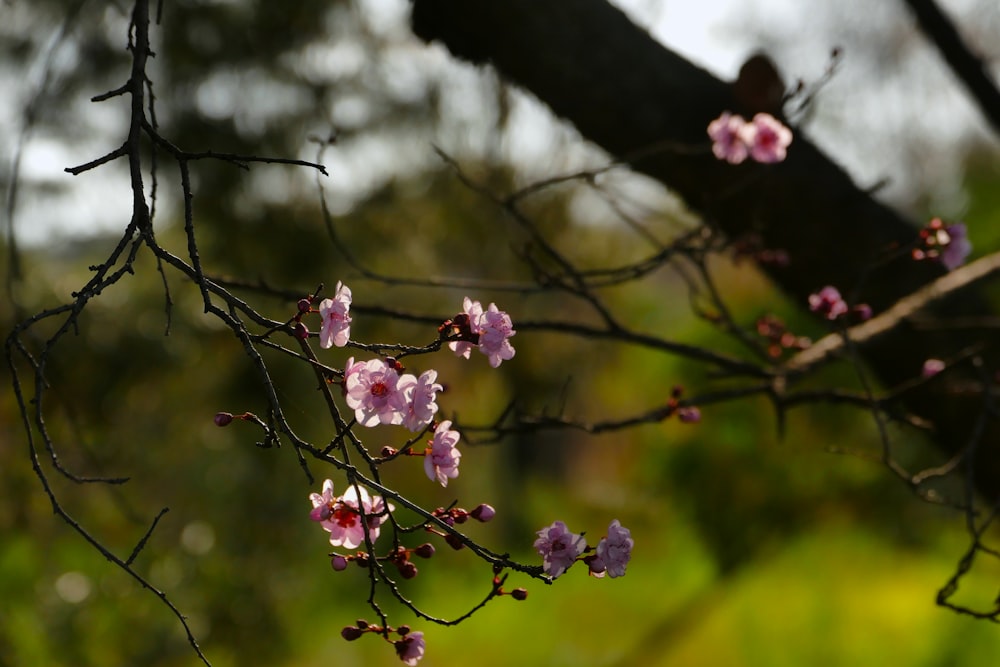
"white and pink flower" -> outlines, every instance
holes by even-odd
[[[508,339],[516,334],[509,316],[505,311],[499,310],[495,304],[491,303],[485,312],[480,302],[465,297],[463,301],[463,310],[461,314],[466,316],[468,320],[466,334],[475,341],[454,341],[449,343],[449,347],[458,355],[469,359],[472,348],[477,347],[484,354],[488,356],[490,365],[496,369],[503,361],[514,357],[515,351]],[[465,330],[465,325],[458,328]]]
[[[712,151],[717,158],[733,164],[740,164],[749,157],[756,162],[768,164],[784,161],[787,155],[787,149],[793,139],[792,131],[780,121],[768,113],[757,113],[749,123],[743,117],[726,111],[710,123],[706,131],[712,140]]]
[[[322,493],[309,494],[314,509],[310,512],[310,518],[320,523],[324,530],[330,533],[330,543],[334,546],[341,546],[347,549],[354,549],[364,543],[366,531],[372,543],[379,537],[381,524],[385,521],[387,514],[395,509],[393,505],[385,503],[381,496],[370,496],[364,488],[351,485],[341,497],[333,496],[333,481],[328,479],[323,482]],[[365,517],[363,522],[362,511]]]
[[[727,111],[709,124],[707,131],[709,136],[712,140],[712,151],[717,158],[733,164],[739,164],[747,158],[749,151],[742,137],[742,131],[747,122],[741,116],[732,114]]]
[[[329,348],[333,346],[342,347],[346,346],[350,335],[350,326],[352,319],[349,314],[352,297],[350,288],[338,281],[334,297],[322,300],[319,306],[319,310],[322,320],[320,335],[320,347]]]
[[[402,420],[402,424],[411,431],[415,432],[420,430],[432,421],[434,416],[439,411],[436,402],[436,393],[443,390],[443,386],[436,382],[437,374],[436,370],[427,370],[418,377],[408,374],[402,375],[397,383],[397,390],[403,394],[406,407]]]
[[[397,371],[381,359],[373,359],[366,362],[355,363],[352,356],[346,364],[343,384],[346,402],[351,409],[355,410],[355,417],[360,425],[370,427],[379,424],[401,424],[407,409],[406,398],[398,386],[400,377]]]
[[[458,467],[460,462],[461,453],[456,446],[461,436],[457,431],[449,430],[452,422],[447,420],[441,422],[436,428],[430,447],[425,455],[424,464],[426,474],[431,481],[437,481],[444,487],[448,485],[448,480],[457,477],[459,473]]]

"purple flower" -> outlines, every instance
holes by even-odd
[[[320,335],[320,347],[329,348],[333,346],[344,347],[349,340],[351,319],[349,312],[352,296],[350,288],[338,281],[336,291],[333,299],[325,299],[320,303],[319,310],[322,320]]]
[[[366,362],[354,363],[352,356],[346,365],[344,381],[345,399],[349,407],[355,410],[356,419],[361,425],[369,427],[379,424],[401,424],[407,410],[406,398],[398,388],[399,376],[396,370],[380,359],[373,359]]]
[[[451,421],[442,421],[436,429],[431,444],[430,450],[426,453],[424,461],[425,471],[431,481],[437,480],[443,487],[447,487],[448,479],[457,477],[459,473],[458,469],[461,453],[456,447],[461,435],[456,431],[450,430]]]
[[[605,568],[608,575],[613,578],[624,576],[627,565],[631,557],[631,553],[634,543],[629,530],[621,526],[619,520],[614,519],[609,526],[607,536],[601,539],[596,549],[598,558]],[[592,564],[591,570],[595,569]]]
[[[925,361],[922,368],[922,377],[926,379],[936,375],[945,369],[945,363],[941,359],[931,358]]]
[[[436,370],[428,370],[421,374],[418,378],[410,374],[403,375],[397,383],[397,390],[402,393],[406,404],[406,410],[401,423],[411,431],[418,431],[431,422],[438,409],[436,402],[436,393],[443,389],[442,385],[435,382],[437,375]]]
[[[395,649],[398,656],[403,663],[411,667],[415,666],[422,658],[424,654],[426,645],[423,633],[419,631],[414,631],[408,633],[401,639],[394,643]]]
[[[946,226],[943,234],[939,232],[938,237],[947,237],[942,244],[943,248],[940,255],[940,261],[948,270],[954,270],[963,264],[972,250],[972,246],[967,237],[967,229],[965,223],[957,223]]]
[[[555,521],[554,523],[537,532],[538,538],[533,545],[536,550],[543,558],[543,571],[555,579],[566,571],[583,552],[586,546],[582,535],[571,533],[562,521]]]
[[[722,113],[720,117],[712,121],[707,128],[708,135],[712,140],[712,151],[717,158],[733,164],[739,164],[747,158],[749,152],[747,146],[742,137],[742,132],[747,122],[740,116],[731,114],[727,111]]]

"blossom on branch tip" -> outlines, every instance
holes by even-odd
[[[454,478],[458,476],[459,472],[458,468],[461,456],[461,452],[456,447],[461,435],[456,431],[450,430],[451,421],[442,421],[436,428],[429,451],[425,455],[424,463],[425,471],[431,481],[438,481],[443,487],[447,486],[449,478]]]
[[[596,549],[597,556],[603,565],[608,575],[613,578],[624,576],[627,565],[631,557],[631,553],[634,543],[629,530],[621,526],[619,520],[614,519],[609,526],[607,536],[601,539]],[[603,573],[596,576],[603,576]]]
[[[948,270],[954,270],[963,264],[968,256],[971,252],[972,248],[971,242],[967,239],[967,229],[965,223],[955,223],[946,227],[947,233],[950,238],[948,243],[941,252],[940,261]]]
[[[925,227],[920,230],[918,244],[912,251],[912,257],[917,260],[930,259],[938,261],[949,270],[954,270],[963,264],[972,250],[972,246],[967,236],[967,229],[965,223],[957,223],[947,224],[941,218],[935,217]]]
[[[322,320],[320,335],[320,347],[329,348],[333,346],[343,347],[347,344],[350,334],[350,326],[352,319],[349,314],[352,297],[350,288],[338,281],[334,297],[325,299],[319,304],[319,310]]]
[[[533,545],[536,550],[543,558],[543,571],[551,577],[556,578],[565,572],[584,551],[586,544],[582,534],[571,533],[563,521],[557,521],[537,532],[538,538]]]
[[[922,369],[922,378],[927,379],[936,375],[945,369],[946,366],[944,361],[934,358],[929,358],[924,363]]]
[[[422,658],[424,654],[426,645],[423,633],[419,631],[408,632],[402,639],[395,641],[394,645],[397,655],[403,663],[411,667],[415,666]]]
[[[370,427],[379,424],[401,424],[407,409],[405,395],[397,388],[400,377],[397,371],[380,359],[373,359],[366,362],[355,363],[352,356],[346,364],[343,384],[346,402],[350,408],[355,410],[355,417],[362,426]]]
[[[791,144],[793,137],[792,131],[772,115],[765,113],[759,113],[750,121],[726,111],[708,125],[707,132],[712,141],[712,151],[717,158],[738,165],[748,158],[760,163],[770,164],[783,161],[787,154],[787,147]]]
[[[499,310],[493,302],[485,312],[480,302],[465,297],[463,301],[463,312],[456,316],[450,323],[454,332],[464,337],[462,340],[449,342],[449,348],[458,355],[469,359],[472,348],[477,346],[480,352],[488,356],[490,365],[496,369],[503,361],[514,357],[515,351],[508,339],[516,334],[509,316],[506,312]]]
[[[443,390],[442,385],[435,382],[437,375],[436,370],[427,370],[418,377],[409,374],[403,375],[397,383],[397,390],[403,394],[405,405],[405,412],[402,418],[402,424],[412,431],[418,431],[431,422],[438,409],[436,402],[436,393]]]

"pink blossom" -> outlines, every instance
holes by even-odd
[[[586,546],[582,535],[571,533],[562,521],[555,521],[554,523],[537,532],[538,537],[533,546],[543,558],[543,571],[554,579],[564,573],[583,552]]]
[[[629,530],[621,526],[619,520],[614,519],[609,526],[607,536],[601,539],[596,549],[597,556],[606,569],[607,574],[613,578],[624,576],[627,564],[631,557],[631,553],[634,543]]]
[[[365,528],[363,524],[367,522],[367,531],[372,542],[376,541],[380,533],[380,526],[384,521],[388,512],[394,511],[394,506],[386,503],[381,496],[370,496],[364,488],[350,486],[341,497],[333,497],[333,481],[328,479],[323,482],[322,494],[313,493],[309,495],[314,508],[309,515],[312,520],[320,522],[321,526],[330,534],[330,543],[334,546],[342,546],[347,549],[353,549],[364,543]],[[365,514],[366,522],[361,521],[361,511]],[[359,492],[361,501],[360,510],[358,505]]]
[[[403,375],[397,383],[397,390],[402,393],[406,404],[406,409],[402,419],[402,424],[412,431],[418,431],[431,422],[438,409],[436,402],[436,393],[443,390],[442,385],[435,382],[438,373],[431,369],[421,374],[418,378],[410,374]]]
[[[401,424],[407,410],[406,398],[398,388],[399,376],[398,372],[380,359],[373,359],[366,362],[353,363],[353,357],[348,360],[345,372],[344,383],[345,399],[349,407],[355,410],[356,419],[361,425],[369,427],[379,424]]]
[[[395,649],[398,656],[403,663],[411,667],[415,666],[422,658],[425,652],[426,643],[422,632],[418,631],[414,631],[408,633],[401,639],[394,643]]]
[[[810,310],[824,316],[829,320],[835,320],[849,311],[847,304],[842,298],[838,290],[832,286],[826,286],[817,293],[811,294],[808,299]]]
[[[747,146],[742,137],[742,131],[747,122],[740,116],[731,114],[727,111],[722,113],[720,117],[710,123],[707,130],[709,137],[713,140],[712,150],[715,156],[732,164],[739,164],[747,158],[749,152]]]
[[[336,291],[333,299],[328,298],[321,301],[319,309],[322,320],[320,335],[320,346],[327,349],[332,346],[343,347],[347,344],[350,334],[350,326],[352,319],[349,314],[352,296],[350,288],[338,281]]]
[[[479,322],[483,312],[482,307],[479,301],[472,301],[469,297],[465,297],[463,301],[463,309],[462,313],[468,317],[470,331],[474,334],[478,334]],[[450,342],[448,347],[459,356],[469,359],[471,351],[477,344],[464,341]]]
[[[508,339],[517,333],[512,327],[511,319],[507,313],[498,309],[495,304],[491,303],[487,311],[483,312],[480,321],[480,329],[479,348],[482,353],[488,356],[490,365],[495,368],[499,366],[503,360],[508,360],[514,357],[515,351]]]
[[[954,270],[963,264],[972,250],[972,246],[967,237],[967,229],[965,223],[955,223],[945,227],[944,235],[947,239],[940,255],[940,261],[948,270]],[[942,237],[941,232],[937,236]]]
[[[431,481],[437,480],[443,487],[447,487],[448,479],[457,477],[459,473],[458,467],[462,453],[456,447],[461,435],[456,431],[450,430],[451,421],[442,421],[435,430],[434,436],[431,442],[431,446],[424,459],[425,472]]]
[[[931,358],[925,361],[922,368],[922,377],[926,379],[936,375],[945,369],[945,363],[941,359]]]
[[[480,351],[487,356],[492,367],[496,368],[505,360],[512,359],[516,352],[507,339],[516,334],[509,316],[506,312],[499,310],[493,302],[484,313],[480,302],[465,297],[463,303],[463,313],[468,317],[468,330],[466,334],[474,338],[476,342],[468,341],[457,341],[449,343],[449,347],[459,356],[469,358],[472,347],[478,347]]]
[[[768,113],[759,113],[754,116],[753,120],[743,126],[740,131],[741,138],[745,143],[753,160],[763,163],[776,163],[784,160],[793,137],[791,130]]]

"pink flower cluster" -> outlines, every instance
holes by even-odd
[[[500,311],[494,303],[490,303],[488,309],[484,311],[479,301],[472,301],[468,296],[463,299],[463,312],[442,325],[442,332],[449,326],[462,340],[449,343],[449,348],[458,355],[468,359],[473,347],[478,347],[481,353],[487,355],[491,366],[496,368],[504,361],[514,357],[515,351],[508,339],[516,334],[509,316],[506,312]]]
[[[601,539],[596,548],[589,547],[581,534],[572,533],[563,521],[557,521],[539,531],[534,547],[543,558],[543,571],[553,578],[559,577],[588,550],[597,552],[582,559],[588,564],[590,574],[602,578],[606,573],[613,578],[624,576],[634,543],[628,529],[622,527],[616,518],[609,526],[607,535]]]
[[[757,113],[751,121],[747,121],[741,116],[732,114],[727,111],[708,125],[707,132],[713,143],[712,150],[715,156],[732,164],[739,164],[748,158],[761,163],[777,163],[784,160],[793,137],[791,130],[768,113]]]
[[[436,382],[437,372],[433,370],[424,371],[419,377],[409,374],[400,375],[396,363],[391,364],[381,359],[373,359],[366,362],[355,362],[352,356],[346,363],[343,384],[345,399],[349,407],[354,410],[356,419],[363,426],[370,427],[380,424],[404,425],[412,431],[418,431],[431,422],[438,409],[435,395],[444,388]]]
[[[912,252],[913,258],[917,260],[930,259],[939,261],[949,270],[954,270],[963,264],[972,250],[972,246],[967,236],[967,229],[964,223],[945,224],[940,218],[933,218],[926,227],[920,230],[918,247],[914,248]]]
[[[371,542],[375,542],[380,535],[380,526],[395,508],[392,504],[385,502],[381,496],[370,496],[364,488],[351,485],[342,496],[334,497],[334,486],[332,480],[328,479],[323,482],[322,494],[314,493],[309,494],[314,509],[310,512],[310,518],[320,523],[324,530],[330,533],[329,542],[334,546],[341,546],[347,549],[354,549],[365,542],[366,532]]]

